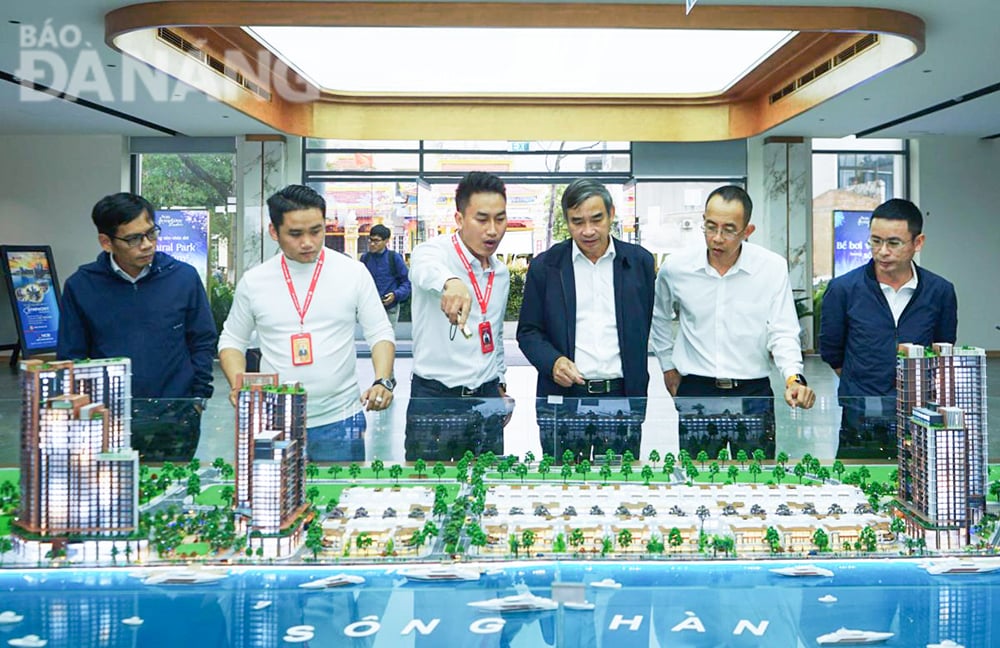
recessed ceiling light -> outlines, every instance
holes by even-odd
[[[932,72],[932,69],[923,69],[922,72],[926,74]]]
[[[451,93],[464,94],[541,93],[547,95],[570,94],[637,94],[708,95],[722,93],[796,34],[788,31],[651,29],[459,28],[323,27],[252,27],[243,28],[288,64],[319,87],[335,92]],[[478,56],[455,56],[456,52],[495,52],[504,62],[484,73]],[[347,65],[330,65],[332,43],[339,52],[365,52]],[[420,74],[412,70],[439,70],[443,60],[448,60],[448,73]]]
[[[21,21],[15,19],[11,19],[7,21],[11,24],[21,24]]]
[[[870,97],[865,97],[864,96],[863,101],[870,101]]]
[[[106,66],[109,68],[115,68],[118,66],[114,63],[108,63]]]
[[[821,117],[818,121],[820,122],[824,122],[825,120],[826,119]]]
[[[222,115],[223,120],[224,119],[228,119],[230,117],[227,115]]]

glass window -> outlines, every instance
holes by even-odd
[[[208,216],[207,231],[192,231],[191,236],[205,236],[204,249],[199,242],[195,259],[183,258],[197,268],[205,281],[213,316],[220,331],[231,306],[235,280],[235,216],[236,210],[235,181],[235,155],[231,153],[207,154],[147,154],[136,154],[138,168],[136,192],[151,202],[157,210],[176,208],[193,211],[206,211]],[[161,234],[160,249],[171,243],[167,235]]]
[[[868,219],[872,210],[884,201],[898,197],[906,198],[906,185],[907,150],[905,140],[860,140],[850,136],[841,140],[813,140],[813,267],[814,285],[818,288],[831,278],[867,262],[871,254],[867,246],[868,230]]]
[[[714,189],[727,184],[745,185],[744,179],[722,179],[709,181],[673,181],[639,182],[636,187],[635,210],[639,232],[636,237],[646,249],[656,255],[674,253],[690,246],[704,246],[704,237],[701,226],[705,203],[708,196]]]

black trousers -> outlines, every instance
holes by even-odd
[[[720,449],[726,448],[733,458],[739,450],[745,450],[749,456],[756,449],[763,450],[767,458],[775,458],[774,394],[768,378],[737,380],[731,388],[721,388],[713,377],[688,375],[683,376],[675,397],[675,404],[679,413],[679,448],[688,450],[693,456],[703,449],[714,459]]]
[[[457,461],[467,450],[479,455],[491,450],[497,456],[502,455],[504,422],[508,414],[508,403],[500,397],[498,379],[486,382],[474,389],[450,388],[439,382],[413,375],[410,398],[407,409],[404,447],[406,461],[412,461],[421,458],[427,461]]]
[[[141,462],[162,462],[187,463],[194,457],[200,438],[200,427],[201,413],[195,405],[195,399],[133,399],[131,430],[132,447],[139,451]]]

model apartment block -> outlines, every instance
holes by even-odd
[[[237,510],[247,518],[252,546],[256,545],[254,538],[281,536],[295,544],[301,528],[302,517],[308,507],[305,495],[306,439],[306,394],[300,384],[280,384],[277,374],[243,374],[236,408],[235,499]],[[293,548],[284,542],[269,543],[262,540],[268,553],[283,555]],[[299,530],[291,529],[298,521]]]
[[[911,344],[900,345],[897,363],[897,419],[899,488],[898,498],[906,505],[910,533],[924,538],[928,548],[939,550],[959,549],[971,543],[970,530],[984,515],[987,489],[987,458],[986,358],[984,349],[939,343],[929,348]]]
[[[138,453],[130,448],[131,362],[126,358],[99,360],[46,362],[28,359],[20,364],[22,395],[21,466],[21,507],[16,525],[25,533],[48,537],[73,535],[92,536],[116,536],[134,533],[138,522]]]

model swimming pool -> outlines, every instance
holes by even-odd
[[[893,560],[828,560],[812,563],[765,561],[673,562],[602,562],[558,561],[484,564],[478,581],[410,581],[400,567],[251,567],[0,570],[0,640],[12,646],[89,647],[239,648],[301,645],[313,647],[369,647],[550,646],[623,648],[764,646],[783,648],[823,645],[817,639],[845,628],[874,634],[847,637],[856,643],[883,637],[885,646],[1000,646],[1000,631],[992,630],[1000,617],[1000,573],[932,574],[923,560]],[[786,576],[770,570],[795,566],[817,567],[818,575]],[[421,575],[433,579],[448,577],[445,571]],[[495,601],[529,592],[530,596]]]

